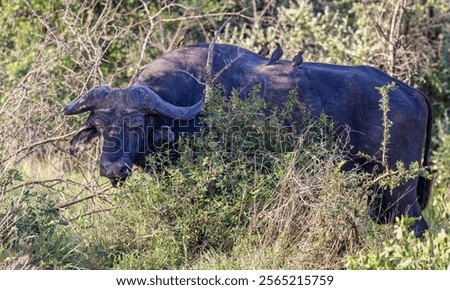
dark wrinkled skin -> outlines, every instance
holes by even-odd
[[[336,127],[350,126],[349,159],[356,163],[360,160],[351,156],[360,151],[372,156],[380,156],[381,141],[383,136],[382,115],[379,106],[380,95],[374,87],[380,87],[395,81],[398,88],[390,94],[390,112],[388,116],[393,123],[390,142],[388,149],[389,157],[388,162],[391,169],[396,169],[396,161],[402,161],[406,166],[416,161],[428,166],[428,152],[422,154],[424,142],[429,147],[430,138],[431,112],[428,99],[422,93],[391,77],[378,69],[366,66],[343,66],[304,62],[299,68],[293,68],[290,61],[278,61],[267,67],[268,58],[256,54],[245,49],[229,45],[215,45],[213,62],[213,75],[217,74],[226,64],[233,63],[220,76],[217,82],[228,96],[234,87],[240,92],[240,96],[244,98],[254,85],[261,84],[260,93],[270,105],[278,105],[284,102],[290,90],[296,90],[300,102],[314,114],[318,115],[324,113],[331,117]],[[130,106],[122,100],[127,91],[123,89],[115,89],[103,105],[108,113],[97,110],[91,113],[86,123],[87,129],[76,135],[71,145],[75,149],[78,143],[89,142],[99,134],[103,136],[103,152],[101,158],[101,175],[108,177],[114,184],[127,178],[133,164],[144,166],[145,156],[155,150],[158,144],[178,139],[181,132],[195,132],[199,131],[197,117],[189,121],[178,121],[155,114],[150,115],[135,108],[135,113],[125,112]],[[147,86],[168,102],[178,106],[190,106],[201,100],[204,91],[205,73],[208,45],[200,44],[183,48],[162,56],[147,65],[135,84]],[[394,217],[406,214],[417,219],[412,228],[419,237],[428,228],[421,211],[428,201],[430,181],[419,178],[415,178],[392,190],[392,192],[379,189],[370,213],[374,220],[383,223],[392,221]],[[170,126],[174,136],[168,136],[161,130],[161,126]],[[375,163],[367,163],[362,166],[371,172],[377,168]],[[108,133],[119,137],[114,138],[108,137]],[[128,123],[122,121],[124,117],[129,119]],[[120,146],[129,150],[120,149]],[[352,166],[351,161],[347,166]]]

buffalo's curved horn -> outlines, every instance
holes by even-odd
[[[131,103],[136,106],[142,107],[148,110],[153,113],[157,113],[163,116],[170,118],[184,120],[188,120],[196,116],[200,111],[203,105],[203,99],[194,105],[185,107],[176,106],[164,100],[157,94],[146,86],[138,85],[130,87],[129,96]]]
[[[108,96],[110,92],[110,88],[105,86],[99,86],[91,89],[87,93],[76,99],[64,108],[64,114],[69,115],[79,114],[87,111],[91,111],[95,109],[98,105],[100,103],[104,100],[106,96]]]

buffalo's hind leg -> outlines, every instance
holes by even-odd
[[[378,223],[393,223],[396,217],[407,216],[414,218],[415,222],[409,229],[410,231],[414,231],[416,237],[422,237],[424,233],[429,228],[422,214],[422,212],[418,202],[416,185],[419,178],[415,178],[393,189],[389,189],[384,190],[378,186],[375,190],[376,192],[373,197],[369,201],[369,214],[372,219]]]

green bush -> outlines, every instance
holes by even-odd
[[[3,205],[0,209],[0,251],[6,256],[3,260],[9,268],[17,268],[15,261],[18,257],[23,256],[27,257],[27,265],[22,265],[28,268],[42,267],[45,268],[76,268],[81,255],[76,249],[78,245],[76,237],[71,235],[68,226],[68,222],[61,214],[60,210],[56,207],[55,200],[49,191],[38,192],[29,190],[14,190],[2,196],[2,201]]]

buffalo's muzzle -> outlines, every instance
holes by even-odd
[[[131,165],[129,165],[125,162],[119,161],[120,162],[115,162],[103,161],[102,163],[101,161],[100,171],[100,175],[106,177],[110,179],[124,179],[130,175],[131,173]]]

